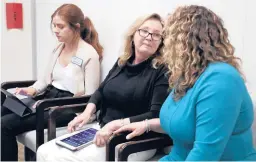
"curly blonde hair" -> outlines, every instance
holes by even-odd
[[[126,64],[126,63],[129,59],[133,55],[135,51],[133,42],[133,38],[135,33],[144,22],[150,19],[154,19],[159,20],[159,21],[162,25],[164,28],[164,23],[160,15],[155,13],[141,17],[138,18],[131,26],[125,36],[124,46],[123,53],[119,58],[118,63],[119,66],[122,66]],[[154,58],[152,62],[152,66],[155,68],[157,68],[157,66],[163,64],[162,53],[163,42],[161,42],[156,52],[158,55]]]
[[[224,62],[233,66],[242,74],[239,63],[240,59],[234,56],[234,48],[231,44],[228,38],[228,33],[223,25],[223,21],[212,11],[202,6],[190,5],[192,6],[185,6],[177,8],[173,14],[169,16],[164,30],[165,32],[163,56],[169,70],[169,84],[170,88],[174,88],[174,99],[178,100],[186,94],[187,90],[191,88],[199,77],[211,62]]]

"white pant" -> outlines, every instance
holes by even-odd
[[[71,151],[63,147],[56,145],[55,140],[57,139],[54,139],[40,146],[37,151],[37,161],[48,161],[46,162],[53,161],[105,161],[106,157],[106,148],[104,147],[98,147],[94,144],[89,145],[82,149],[77,151]],[[128,161],[144,161],[149,159],[155,155],[156,150],[154,149],[150,150],[136,153],[132,154],[128,157]],[[93,123],[91,124],[87,124],[84,128],[91,127],[92,127],[96,129],[100,129],[100,127],[98,123]]]

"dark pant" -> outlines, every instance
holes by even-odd
[[[17,161],[18,159],[18,149],[16,140],[16,136],[22,133],[36,129],[36,115],[34,114],[28,116],[22,117],[19,116],[15,114],[8,109],[4,107],[1,107],[1,161]],[[62,111],[58,116],[56,120],[56,126],[59,127],[65,126],[76,116],[75,113]],[[60,90],[57,89],[51,86],[51,87],[46,90],[45,98],[55,98],[71,96],[73,95],[72,93]],[[49,116],[48,111],[44,111],[44,123],[44,127],[47,128],[48,124],[47,125]]]

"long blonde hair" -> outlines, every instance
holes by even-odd
[[[154,19],[159,20],[163,27],[164,27],[164,23],[160,15],[155,13],[148,15],[138,18],[131,26],[125,36],[124,47],[122,55],[120,56],[118,61],[118,65],[121,66],[125,65],[126,63],[129,59],[134,54],[134,50],[133,39],[135,33],[144,22],[150,19]],[[153,59],[152,64],[154,68],[157,68],[157,66],[163,63],[162,56],[162,52],[163,42],[161,42],[156,52],[158,55]]]
[[[237,61],[240,59],[234,56],[234,48],[231,44],[228,38],[228,33],[223,25],[223,21],[212,11],[202,6],[191,5],[177,8],[173,14],[169,16],[165,26],[164,53],[164,60],[165,60],[169,70],[169,84],[170,88],[174,88],[174,99],[177,100],[184,96],[188,89],[192,87],[200,75],[207,67],[210,62],[224,62],[233,66],[241,73],[239,62]]]

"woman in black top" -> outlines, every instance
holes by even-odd
[[[95,145],[90,145],[75,153],[65,150],[54,145],[54,142],[50,142],[45,144],[38,149],[37,156],[37,160],[42,161],[80,161],[95,160],[105,161],[105,149],[100,146],[105,146],[106,142],[114,131],[125,125],[130,123],[158,117],[161,106],[168,94],[168,79],[166,75],[167,70],[162,63],[162,57],[161,53],[163,24],[161,18],[158,14],[151,14],[151,15],[138,19],[132,26],[126,38],[124,49],[124,53],[117,61],[103,82],[98,89],[92,96],[84,112],[68,124],[68,131],[71,132],[75,131],[76,127],[81,127],[88,123],[93,114],[98,110],[100,110],[98,121],[101,128],[97,133],[94,141]],[[155,149],[152,153],[147,153],[143,156],[132,158],[132,160],[146,160],[154,155]],[[97,127],[96,124],[90,124],[90,126]]]

